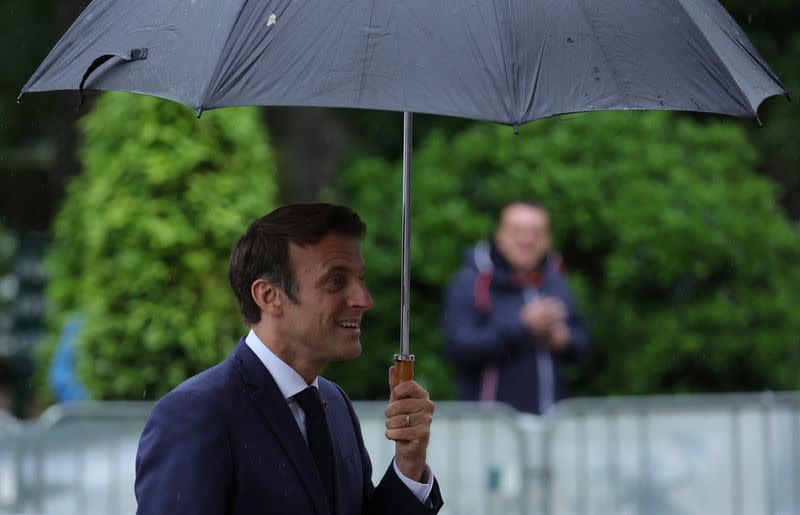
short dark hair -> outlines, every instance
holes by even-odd
[[[251,296],[251,286],[257,279],[264,279],[280,287],[293,302],[297,302],[297,293],[295,279],[289,255],[289,244],[293,243],[302,246],[318,243],[327,235],[333,233],[362,238],[366,232],[366,226],[357,213],[348,207],[322,203],[289,205],[278,208],[252,223],[245,233],[236,243],[232,251],[229,266],[229,281],[245,321],[249,324],[258,323],[261,318],[260,309]]]
[[[501,221],[506,209],[514,205],[520,205],[540,210],[549,215],[549,211],[545,205],[534,199],[526,198],[521,199],[516,199],[505,203],[500,206],[495,213],[495,219],[498,224]]]

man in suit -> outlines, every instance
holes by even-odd
[[[354,359],[361,353],[360,325],[363,314],[374,305],[363,279],[365,265],[359,247],[366,227],[355,212],[343,206],[312,204],[284,206],[254,222],[233,248],[228,275],[243,317],[252,330],[240,340],[228,359],[181,384],[157,403],[141,436],[136,463],[135,491],[140,515],[193,514],[284,514],[289,515],[434,514],[443,506],[437,483],[425,461],[434,406],[424,388],[412,381],[396,385],[394,369],[389,370],[391,393],[386,412],[386,436],[396,444],[396,454],[377,488],[373,486],[371,464],[351,402],[338,386],[318,375],[329,362]]]

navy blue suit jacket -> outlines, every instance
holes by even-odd
[[[242,338],[227,360],[183,383],[156,404],[143,431],[137,453],[135,491],[139,515],[214,514],[244,514],[329,515],[322,484],[310,451],[284,398],[270,374]],[[336,478],[335,515],[390,514],[428,515],[437,513],[442,504],[438,484],[425,504],[421,503],[396,475],[391,464],[379,485],[375,488],[371,481],[372,468],[362,437],[359,423],[350,401],[335,383],[319,378],[321,397],[327,402],[326,411],[334,449]]]

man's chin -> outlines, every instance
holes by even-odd
[[[362,352],[362,348],[359,340],[357,343],[351,344],[346,347],[341,349],[342,352],[335,358],[334,362],[339,362],[352,360],[358,358]]]

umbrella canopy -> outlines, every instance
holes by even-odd
[[[241,105],[344,107],[404,111],[403,228],[401,303],[401,353],[396,359],[406,365],[414,359],[409,353],[411,112],[447,115],[517,125],[539,118],[573,112],[640,109],[681,110],[756,117],[759,104],[768,97],[787,92],[718,0],[136,0],[94,0],[57,44],[20,92],[85,89],[133,91],[174,100],[199,110]]]
[[[785,92],[777,78],[717,0],[276,0],[94,0],[58,43],[21,91],[88,89],[133,91],[170,99],[199,110],[238,105],[268,105],[349,107],[440,114],[517,125],[539,118],[565,113],[615,109],[664,109],[754,116],[764,98]]]

